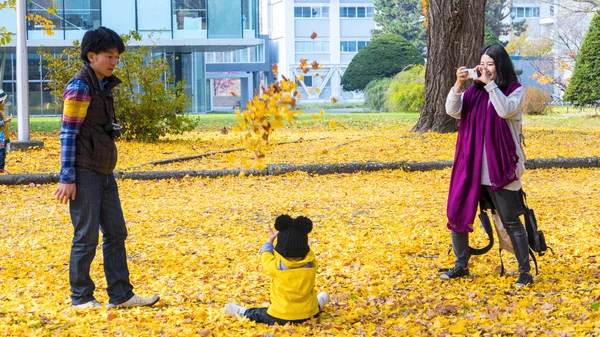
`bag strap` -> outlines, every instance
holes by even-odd
[[[538,265],[537,261],[535,257],[534,252],[530,247],[529,250],[529,254],[533,261],[535,266],[536,271],[536,275],[538,275],[539,274]]]
[[[504,276],[505,272],[505,270],[502,258],[502,248],[499,248],[499,250],[501,266],[500,276]]]

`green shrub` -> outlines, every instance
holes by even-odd
[[[379,79],[373,80],[369,82],[365,89],[365,106],[372,111],[376,111],[380,112],[385,110],[386,102],[385,94],[393,78],[383,78]]]
[[[383,34],[355,55],[344,74],[341,83],[345,91],[364,90],[369,82],[375,79],[379,79],[387,77],[391,77],[403,70],[407,65],[424,64],[424,60],[418,49],[401,36],[393,34]]]
[[[551,99],[551,95],[547,91],[534,87],[528,87],[525,92],[525,95],[523,107],[523,113],[530,115],[544,115],[551,112],[551,107],[549,103]]]
[[[397,74],[392,80],[385,94],[387,111],[394,112],[402,111],[403,112],[420,112],[422,109],[424,104],[425,88],[425,71],[423,65],[416,65],[418,66],[413,66]]]
[[[168,60],[162,57],[151,57],[152,48],[148,46],[127,48],[121,56],[121,61],[114,73],[123,82],[113,90],[115,101],[115,112],[122,129],[122,137],[126,139],[135,139],[143,141],[155,141],[168,134],[178,134],[192,130],[196,127],[197,122],[189,116],[182,113],[189,101],[184,92],[184,82],[178,82],[172,85],[173,81]],[[61,53],[55,56],[47,51],[39,50],[47,64],[48,72],[46,79],[50,80],[47,85],[55,99],[56,104],[62,107],[62,95],[66,84],[80,67],[82,62],[79,58],[79,43],[77,40],[72,47],[66,49]],[[133,40],[140,41],[142,36],[137,32],[133,31],[121,36],[126,46]]]
[[[589,30],[585,36],[578,54],[573,73],[564,95],[563,100],[572,102],[580,106],[595,104],[600,100],[600,10],[594,16],[590,24]]]

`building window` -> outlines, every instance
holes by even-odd
[[[177,0],[173,0],[173,14],[176,18],[178,30],[200,30],[198,29],[207,30],[207,13],[206,0],[195,1]]]
[[[308,41],[295,41],[295,53],[329,53],[329,40],[312,40]]]
[[[340,7],[340,17],[345,18],[372,18],[373,16],[373,7]]]
[[[369,42],[371,41],[341,41],[340,44],[340,51],[343,52],[358,52],[371,43]]]
[[[100,0],[71,0],[57,1],[56,15],[48,13],[48,9],[51,5],[51,1],[47,0],[36,0],[32,1],[27,1],[27,14],[40,15],[53,22],[55,30],[63,29],[66,30],[88,30],[100,27]],[[28,21],[28,30],[41,30],[44,28],[40,25],[37,25],[32,21]]]
[[[511,10],[511,17],[514,18],[539,18],[540,16],[540,8],[538,7],[512,7]],[[553,10],[552,6],[550,10],[551,12],[551,16],[553,16]]]
[[[206,63],[264,63],[264,44],[259,44],[261,45],[246,48],[240,50],[224,52],[206,52],[205,57]]]
[[[298,6],[294,8],[294,18],[329,18],[329,7],[325,6]]]

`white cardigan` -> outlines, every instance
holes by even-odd
[[[518,88],[507,97],[498,87],[493,80],[484,87],[489,94],[490,100],[499,116],[506,120],[516,146],[516,151],[519,158],[516,171],[518,180],[511,183],[503,188],[512,191],[517,191],[522,188],[521,178],[525,170],[525,155],[521,146],[522,134],[522,106],[524,102],[524,95],[525,91],[522,86]],[[456,119],[460,119],[464,92],[457,94],[452,88],[448,94],[445,106],[447,114]],[[487,157],[484,143],[481,170],[481,185],[491,185],[489,175]]]

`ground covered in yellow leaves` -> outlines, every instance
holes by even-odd
[[[28,186],[1,186],[0,275],[0,334],[20,336],[309,336],[554,335],[575,336],[600,334],[600,272],[597,261],[600,232],[600,169],[527,170],[524,180],[530,206],[535,209],[541,227],[555,253],[540,258],[540,271],[532,287],[515,291],[516,261],[505,253],[508,276],[498,276],[499,257],[495,249],[471,260],[471,277],[448,282],[439,279],[438,269],[453,265],[453,256],[448,254],[450,238],[445,226],[445,207],[450,169],[440,171],[418,172],[388,171],[320,176],[297,173],[266,177],[189,178],[155,181],[119,180],[120,193],[129,231],[127,246],[132,282],[141,296],[159,293],[162,298],[157,307],[122,310],[76,311],[69,306],[68,263],[72,231],[67,206],[57,204],[52,197],[56,185]],[[317,290],[330,292],[332,300],[317,319],[298,326],[271,327],[224,315],[222,308],[228,301],[250,307],[267,305],[269,280],[259,264],[257,252],[268,236],[267,227],[279,213],[309,216],[316,224],[309,241],[320,262]],[[379,161],[452,159],[454,135],[409,134],[410,123],[384,122],[362,126],[341,122],[331,131],[324,125],[285,131],[288,138],[327,137],[331,145],[325,146],[323,141],[278,146],[266,158],[274,162],[303,163],[375,160]],[[526,127],[529,158],[599,155],[597,118],[588,123],[578,123],[572,127],[533,120]],[[200,136],[154,144],[119,143],[122,169],[149,161],[240,146],[234,136],[206,129]],[[49,134],[44,150],[9,155],[9,169],[14,173],[58,171],[58,145]],[[107,304],[100,247],[91,274],[97,285],[96,297]],[[483,229],[476,229],[473,245],[484,245]],[[193,169],[209,168],[211,159],[195,161]],[[350,143],[337,148],[333,145],[370,137],[370,141]],[[213,158],[226,168],[227,158]]]
[[[444,213],[450,170],[413,173],[398,171],[321,176],[297,173],[274,177],[192,178],[145,182],[120,180],[120,192],[129,230],[127,245],[132,281],[141,296],[158,292],[162,297],[158,307],[124,310],[77,312],[70,307],[68,280],[68,256],[72,231],[66,206],[57,205],[51,197],[54,185],[3,187],[3,208],[0,263],[0,331],[7,335],[42,336],[91,335],[142,335],[183,336],[188,335],[241,336],[292,335],[379,336],[464,334],[475,335],[553,335],[562,332],[573,335],[600,334],[598,307],[600,291],[597,257],[600,216],[600,170],[530,170],[525,178],[529,199],[556,255],[541,257],[541,270],[533,287],[517,291],[511,287],[516,278],[516,261],[505,256],[509,274],[501,278],[495,270],[499,263],[496,251],[472,259],[471,277],[451,282],[440,281],[437,268],[452,266]],[[269,327],[226,316],[221,310],[228,301],[256,307],[268,303],[268,278],[259,266],[257,251],[268,236],[266,227],[280,213],[309,216],[316,224],[309,241],[321,264],[317,282],[318,291],[328,291],[333,297],[318,320],[294,327]],[[92,269],[99,301],[107,303],[102,268],[102,255],[99,249]],[[484,239],[481,228],[474,237]]]
[[[415,123],[414,118],[395,114],[329,114],[324,118],[312,119],[310,113],[290,126],[273,134],[276,142],[303,141],[298,143],[280,145],[270,149],[263,164],[297,164],[362,162],[421,161],[452,160],[455,146],[456,134],[414,133],[409,131]],[[240,133],[230,131],[235,124],[234,116],[219,123],[184,135],[168,137],[166,141],[154,143],[144,143],[133,141],[118,141],[119,155],[118,170],[131,171],[240,169],[257,168],[253,153],[247,151],[243,153],[214,154],[200,159],[164,165],[151,166],[146,164],[154,161],[199,155],[233,149],[241,148]],[[600,117],[572,117],[550,116],[532,117],[526,116],[524,121],[525,151],[528,159],[539,158],[600,156]],[[44,149],[26,152],[12,152],[7,159],[7,169],[12,173],[41,173],[58,172],[60,168],[60,144],[58,130],[51,132],[34,132],[30,139],[43,140],[45,144]],[[336,122],[334,127],[329,126],[331,121]]]

